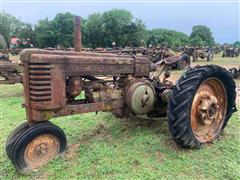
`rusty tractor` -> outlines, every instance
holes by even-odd
[[[0,62],[4,62],[9,61],[9,54],[8,53],[4,51],[0,51]]]
[[[0,84],[10,84],[21,83],[21,76],[20,71],[19,64],[15,62],[12,62],[9,58],[9,54],[7,52],[3,52],[1,53],[0,54]]]
[[[230,69],[229,70],[229,71],[234,79],[240,79],[240,65],[238,69],[235,67],[234,67]]]
[[[149,49],[141,47],[137,47],[133,48],[115,49],[108,49],[98,48],[95,50],[96,52],[105,53],[109,53],[127,55],[142,55],[147,56],[149,60],[155,63],[167,58],[175,56],[175,53],[167,48],[163,47],[155,48],[149,48]],[[186,58],[182,61],[179,61],[175,63],[171,64],[171,69],[177,69],[179,70],[186,69],[190,68],[191,62],[190,63],[190,58]]]
[[[57,155],[62,153],[66,150],[67,140],[64,131],[59,127],[50,122],[51,118],[77,114],[102,111],[109,112],[120,118],[126,117],[130,115],[134,116],[161,117],[167,117],[170,132],[173,140],[180,146],[192,148],[199,148],[204,144],[213,142],[220,134],[226,126],[227,122],[235,111],[236,86],[232,77],[228,71],[221,67],[215,65],[201,66],[197,66],[186,71],[177,82],[176,85],[168,79],[170,75],[169,67],[173,64],[190,58],[187,54],[166,58],[154,63],[147,56],[139,55],[121,55],[109,53],[82,52],[79,25],[79,21],[75,27],[75,43],[74,47],[76,52],[68,51],[58,51],[35,49],[26,49],[22,51],[20,56],[21,64],[22,79],[24,90],[24,102],[23,106],[26,110],[26,121],[11,132],[6,142],[6,151],[7,155],[17,170],[24,173],[41,167],[46,164]]]
[[[198,58],[205,59],[208,61],[212,61],[213,59],[213,52],[210,48],[208,49],[195,49],[192,56],[193,56],[193,60],[194,62],[198,60]]]
[[[11,62],[0,62],[0,84],[11,84],[20,83],[22,82],[22,78],[18,63],[16,63],[9,61]]]
[[[238,57],[240,54],[240,48],[234,47],[225,47],[223,51],[222,57]]]
[[[181,146],[193,148],[200,148],[202,144],[213,142],[219,135],[226,125],[233,112],[236,110],[235,103],[236,94],[234,81],[228,71],[216,65],[200,66],[191,69],[185,72],[175,85],[168,80],[170,74],[168,67],[177,62],[189,57],[185,54],[180,56],[167,58],[157,63],[153,63],[144,56],[135,56],[98,53],[82,52],[53,51],[34,49],[26,49],[21,54],[21,56],[25,103],[23,105],[26,110],[27,121],[16,128],[8,137],[6,147],[6,151],[8,156],[12,161],[16,169],[23,172],[39,168],[44,165],[57,155],[65,151],[67,142],[66,137],[62,129],[49,121],[52,117],[57,117],[82,113],[95,112],[100,111],[111,112],[118,117],[145,115],[149,117],[168,117],[169,130],[174,141]],[[84,98],[80,99],[76,98],[84,94]]]
[[[175,55],[175,53],[166,48],[152,48],[154,49],[149,49],[146,54],[151,61],[151,62],[156,63],[162,61],[166,58],[174,57]],[[187,56],[182,61],[178,61],[174,63],[171,64],[171,69],[183,70],[184,69],[189,69],[191,64],[190,57],[190,56],[185,53],[185,52],[181,55],[186,54]]]
[[[21,76],[20,71],[19,64],[10,60],[9,55],[12,52],[9,50],[4,50],[0,51],[0,84],[10,84],[21,83]]]

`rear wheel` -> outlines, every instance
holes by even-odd
[[[235,109],[235,101],[236,95],[235,88],[235,84],[229,73],[224,69],[218,66],[211,65],[207,66],[197,67],[186,72],[179,80],[172,92],[172,96],[168,105],[168,121],[171,134],[175,142],[180,145],[187,147],[192,147],[200,148],[202,144],[212,142],[217,138],[219,134],[224,128],[228,120],[231,116]]]
[[[14,165],[16,169],[23,173],[27,171],[37,169],[46,164],[56,156],[60,153],[64,152],[66,145],[66,137],[62,129],[50,123],[40,123],[30,127],[19,136],[14,145],[12,151],[12,160]]]
[[[208,53],[207,56],[207,61],[212,61],[213,59],[213,53]]]

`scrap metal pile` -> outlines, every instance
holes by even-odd
[[[232,47],[226,47],[223,49],[223,53],[222,57],[239,57],[240,53],[240,48]]]
[[[20,70],[19,65],[17,62],[14,62],[10,61],[9,56],[9,52],[4,50],[0,52],[0,84],[11,84],[20,83],[22,81],[21,78]]]

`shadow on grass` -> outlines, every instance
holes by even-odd
[[[172,151],[179,152],[183,152],[189,149],[182,148],[175,143],[172,139],[168,128],[167,119],[165,118],[149,118],[142,116],[143,117],[131,116],[133,117],[119,119],[117,118],[113,118],[112,123],[102,122],[98,124],[92,129],[78,138],[77,143],[71,144],[69,145],[64,157],[70,158],[74,158],[77,154],[78,150],[81,145],[91,143],[92,140],[100,140],[107,141],[108,145],[115,144],[111,142],[124,143],[122,142],[130,141],[131,138],[140,134],[144,136],[144,132],[153,136],[157,136],[163,142],[162,144],[166,146],[166,148]],[[111,115],[106,115],[111,117],[112,119]]]

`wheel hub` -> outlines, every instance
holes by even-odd
[[[227,105],[227,99],[226,92],[223,85],[218,79],[212,78],[204,81],[199,87],[195,95],[192,103],[191,114],[191,124],[193,132],[195,136],[199,141],[203,143],[208,142],[212,142],[218,134],[223,124],[225,118]]]
[[[54,136],[50,134],[45,134],[37,137],[30,142],[26,148],[24,154],[24,159],[26,163],[31,169],[35,169],[40,167],[46,164],[58,154],[60,147],[60,143],[58,139]]]
[[[43,155],[47,153],[49,149],[49,148],[47,143],[42,143],[37,147],[37,151],[39,155]]]
[[[216,118],[218,110],[218,106],[219,107],[217,98],[214,96],[206,96],[201,98],[201,102],[198,109],[199,121],[204,124],[207,125],[211,125],[214,121]]]

